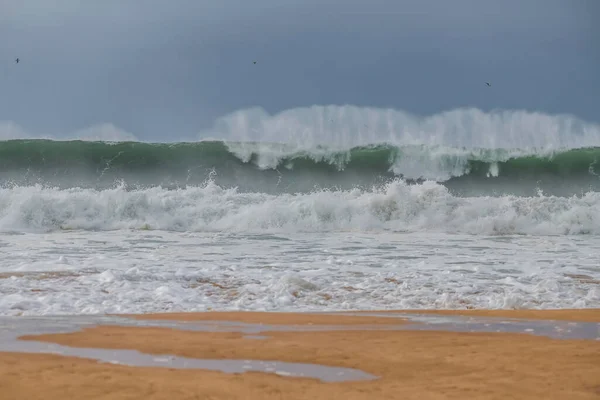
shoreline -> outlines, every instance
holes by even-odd
[[[588,308],[586,309],[546,309],[542,310],[528,309],[511,310],[507,309],[469,309],[465,310],[449,309],[440,310],[426,309],[388,310],[368,310],[325,312],[292,312],[250,311],[222,311],[159,313],[135,314],[111,314],[115,316],[129,317],[142,320],[181,320],[194,321],[217,320],[230,321],[253,322],[259,321],[265,318],[276,321],[270,323],[291,323],[298,324],[326,322],[332,316],[345,318],[337,320],[336,324],[358,324],[366,322],[365,318],[381,320],[379,323],[392,323],[386,321],[392,314],[422,314],[456,316],[475,317],[507,318],[512,319],[547,320],[582,322],[600,322],[600,308]],[[381,314],[381,317],[368,316],[368,314]]]
[[[468,398],[487,399],[514,397],[525,399],[596,399],[600,397],[600,309],[577,309],[573,310],[436,310],[358,311],[338,314],[310,313],[232,312],[180,313],[124,315],[117,316],[140,325],[121,326],[111,320],[98,324],[84,324],[40,335],[15,333],[19,344],[50,348],[56,353],[68,348],[73,355],[80,351],[97,351],[103,349],[115,356],[135,349],[151,361],[172,359],[163,366],[128,366],[57,354],[28,354],[16,352],[0,352],[0,390],[7,400],[14,399],[173,399],[329,399],[341,396],[350,399],[412,399],[433,398],[456,399]],[[415,330],[410,327],[416,324],[394,314],[440,315],[458,321],[497,319],[502,326],[517,324],[513,319],[530,318],[524,322],[574,329],[583,326],[596,330],[597,339],[557,339],[520,332],[454,331],[441,329]],[[181,357],[192,360],[218,361],[239,373],[227,373],[214,370],[179,368],[174,363]],[[0,326],[5,330],[27,321],[29,317],[9,317],[11,322]],[[31,318],[30,332],[41,331],[42,319]],[[66,323],[77,317],[48,318],[48,323]],[[305,377],[293,376],[284,368],[296,368],[306,373]],[[344,380],[343,375],[361,374],[363,378]],[[329,374],[333,377],[331,381],[322,381]],[[195,326],[202,326],[204,330],[190,330]],[[417,324],[428,325],[426,318]],[[389,316],[372,317],[369,313]]]

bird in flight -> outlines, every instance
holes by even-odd
[[[491,84],[489,82],[485,82],[485,84],[489,87],[491,87]]]
[[[19,57],[18,59],[17,57],[15,60],[15,64],[16,62],[18,64],[20,61]]]
[[[253,64],[256,64],[257,62],[258,61],[253,61]]]

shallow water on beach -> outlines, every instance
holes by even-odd
[[[5,233],[0,236],[0,315],[41,315],[226,310],[326,311],[390,309],[475,308],[567,308],[600,307],[600,237],[583,235],[573,236],[483,236],[426,232],[418,233],[385,232],[263,233],[253,234],[121,230],[117,231],[63,231],[51,233]]]
[[[269,340],[273,332],[306,332],[351,330],[370,331],[382,331],[425,330],[434,331],[515,333],[549,337],[555,339],[575,339],[600,340],[600,323],[581,322],[532,320],[486,317],[445,316],[429,314],[425,315],[394,313],[362,313],[366,315],[398,319],[398,323],[349,325],[288,325],[238,322],[230,321],[179,321],[131,319],[126,317],[104,316],[30,317],[0,317],[0,352],[51,354],[91,359],[106,363],[143,367],[156,367],[182,369],[199,369],[219,371],[227,373],[241,373],[250,371],[271,373],[291,377],[315,378],[327,382],[334,382],[377,379],[377,377],[356,369],[310,364],[282,362],[274,360],[202,359],[184,357],[168,354],[146,354],[135,350],[74,347],[38,340],[33,335],[69,333],[101,326],[126,327],[150,327],[199,332],[243,332],[242,340]],[[26,340],[21,338],[30,335]]]

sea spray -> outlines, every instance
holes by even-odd
[[[553,115],[523,110],[494,110],[487,112],[474,108],[462,108],[445,111],[432,115],[420,116],[401,110],[345,105],[316,106],[295,108],[271,114],[260,108],[254,108],[238,110],[216,120],[213,127],[200,133],[198,137],[239,142],[284,143],[303,149],[312,149],[320,145],[336,149],[345,149],[372,144],[389,143],[395,146],[415,145],[497,149],[531,148],[548,150],[592,147],[600,146],[600,125],[584,121],[572,115],[559,114]]]
[[[41,186],[5,188],[0,190],[0,231],[107,230],[130,229],[209,232],[279,232],[382,231],[462,233],[485,235],[523,234],[548,235],[579,234],[600,234],[600,193],[591,192],[582,196],[560,197],[541,195],[530,197],[505,196],[493,197],[455,197],[444,186],[431,181],[410,185],[398,180],[367,190],[323,190],[306,193],[272,195],[263,193],[243,193],[234,188],[223,188],[211,181],[202,186],[171,190],[158,187],[130,191],[122,186],[104,190],[84,189],[59,189]]]

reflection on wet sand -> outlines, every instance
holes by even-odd
[[[255,360],[237,360],[197,359],[172,355],[148,355],[135,350],[82,348],[72,347],[36,341],[34,335],[68,333],[108,323],[121,326],[161,326],[174,329],[213,332],[229,329],[247,331],[248,328],[231,325],[197,325],[170,323],[166,324],[141,322],[130,324],[120,318],[84,317],[58,318],[22,318],[0,318],[0,352],[43,353],[91,359],[107,363],[139,367],[160,367],[180,369],[201,369],[231,373],[258,372],[273,373],[277,375],[320,379],[325,382],[333,382],[355,380],[376,379],[371,375],[354,369],[330,367],[313,364]],[[259,335],[248,335],[244,338],[262,339],[268,337]],[[27,340],[18,339],[28,335]],[[250,328],[253,333],[257,329]]]
[[[115,368],[144,367],[166,371],[196,371],[193,380],[211,376],[201,389],[191,389],[189,398],[204,393],[212,386],[216,392],[235,391],[235,395],[212,398],[279,398],[271,390],[309,390],[311,398],[321,399],[344,396],[351,392],[357,398],[424,398],[428,395],[448,394],[448,398],[474,395],[478,398],[514,395],[516,390],[530,393],[522,398],[548,398],[551,393],[567,396],[558,398],[591,398],[600,384],[595,377],[600,376],[600,324],[596,322],[530,320],[501,317],[398,312],[290,314],[282,313],[221,313],[118,316],[28,317],[0,317],[0,370],[14,375],[9,382],[39,381],[41,377],[30,371],[53,369],[59,379],[68,364],[73,366],[69,376],[77,375],[77,382],[62,383],[68,387],[82,385],[79,396],[86,397],[92,385],[112,398],[118,394],[113,386],[102,386],[90,369],[110,375]],[[169,372],[168,382],[144,369],[129,368],[127,374],[167,392],[177,379]],[[25,383],[14,392],[22,398],[30,394]],[[283,381],[270,381],[267,376],[292,379]],[[9,384],[0,377],[0,390]],[[244,376],[243,381],[229,381],[236,376]],[[101,361],[93,366],[83,359]],[[49,366],[57,364],[64,365],[58,369]],[[246,372],[261,372],[257,376]],[[134,384],[124,380],[125,386]]]

